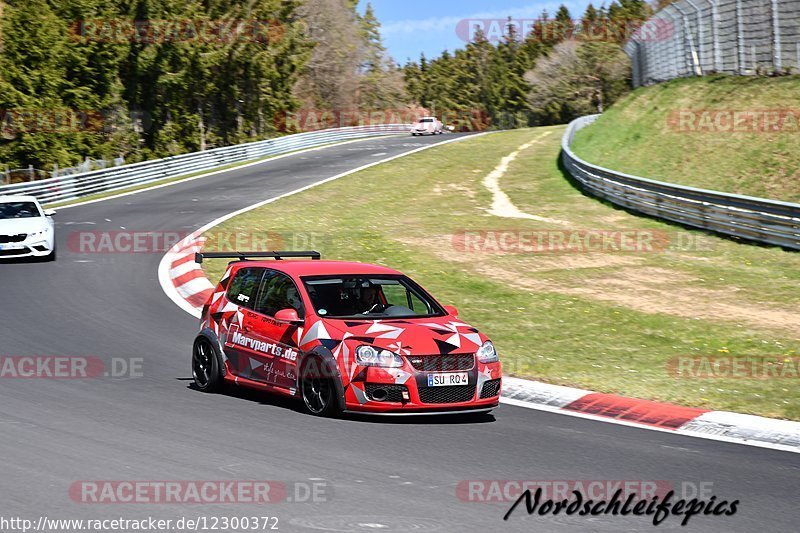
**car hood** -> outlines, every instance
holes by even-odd
[[[48,227],[49,225],[46,219],[42,217],[31,217],[33,218],[11,219],[0,219],[0,235],[13,235],[25,233],[32,233],[42,231]]]
[[[403,355],[426,355],[475,352],[486,339],[477,329],[453,316],[422,318],[374,320],[357,320],[321,319],[322,328],[331,340],[337,342],[345,341],[349,344],[366,344],[390,350]]]

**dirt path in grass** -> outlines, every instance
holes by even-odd
[[[650,314],[665,314],[679,317],[727,322],[775,331],[788,331],[795,335],[800,331],[800,312],[735,300],[736,287],[723,290],[688,286],[696,280],[690,275],[673,270],[644,265],[644,258],[627,255],[601,254],[569,255],[537,255],[534,260],[520,260],[516,269],[499,266],[492,258],[510,254],[472,253],[452,254],[452,236],[441,235],[422,238],[397,237],[399,241],[412,246],[424,248],[442,261],[458,263],[482,275],[512,287],[528,291],[547,292],[606,302]],[[587,276],[579,276],[582,283],[578,286],[571,282],[548,279],[548,271],[585,271]],[[591,275],[592,269],[615,267],[613,274]],[[676,291],[676,283],[683,286]]]
[[[494,265],[490,267],[479,266],[476,270],[480,273],[514,287],[542,292],[550,292],[607,302],[650,314],[666,314],[686,318],[731,322],[743,326],[786,331],[796,334],[800,327],[800,313],[749,303],[733,301],[730,297],[732,291],[683,286],[679,291],[675,289],[675,284],[682,275],[675,271],[656,267],[622,266],[611,275],[589,278],[580,286],[569,285],[554,281],[521,275],[520,271],[503,269]],[[688,275],[684,277],[686,282],[692,281]]]
[[[498,166],[484,178],[483,184],[493,195],[491,207],[486,211],[491,215],[504,218],[512,218],[533,220],[562,225],[568,224],[567,222],[546,217],[539,216],[523,212],[516,207],[508,196],[501,188],[499,182],[501,178],[505,175],[511,165],[522,152],[538,143],[553,132],[547,132],[543,133],[536,138],[523,144],[516,150],[503,158]]]
[[[401,237],[397,239],[409,245],[423,248],[445,262],[456,262],[483,275],[516,288],[531,291],[556,293],[609,303],[649,314],[663,314],[686,318],[726,322],[752,328],[796,332],[800,330],[800,310],[773,307],[768,304],[747,301],[737,297],[736,286],[723,289],[699,287],[701,280],[679,270],[646,265],[646,258],[627,254],[538,254],[534,257],[520,257],[511,268],[506,261],[496,261],[501,256],[507,257],[513,253],[470,253],[452,254],[453,237],[449,235],[428,235],[423,239]],[[505,218],[528,220],[575,227],[574,222],[549,218],[521,211],[501,188],[500,181],[509,171],[521,153],[547,140],[551,132],[543,132],[501,159],[498,166],[482,179],[482,183],[492,194],[492,206],[485,210],[489,215]],[[560,274],[566,271],[576,274],[566,279]],[[613,272],[607,272],[608,267],[613,267]]]

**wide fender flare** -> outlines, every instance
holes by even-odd
[[[210,328],[203,328],[195,339],[195,344],[199,338],[205,338],[210,342],[213,351],[218,361],[218,365],[220,370],[221,376],[224,377],[227,375],[227,369],[225,363],[226,358],[224,354],[224,349],[216,333]]]
[[[327,376],[330,376],[333,380],[337,395],[339,406],[341,410],[345,410],[345,398],[343,380],[336,359],[330,350],[323,346],[318,346],[302,354],[300,361],[298,362],[297,385],[298,393],[301,389],[300,382],[303,373],[304,365],[308,364],[313,358],[321,361],[321,366],[325,371]]]

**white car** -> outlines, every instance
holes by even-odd
[[[442,134],[444,129],[443,123],[438,119],[434,117],[422,117],[417,123],[412,126],[411,131],[412,136],[423,135],[431,135]]]
[[[32,196],[0,196],[0,259],[26,257],[40,257],[51,261],[56,260],[55,233],[54,223],[51,217],[56,213],[52,210],[43,210],[36,198]]]

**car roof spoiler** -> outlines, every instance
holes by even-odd
[[[314,251],[272,251],[268,252],[221,252],[195,253],[195,262],[199,264],[203,263],[204,259],[233,259],[239,261],[245,261],[253,259],[270,258],[280,260],[287,258],[309,258],[313,260],[320,260],[321,256],[320,252]]]

